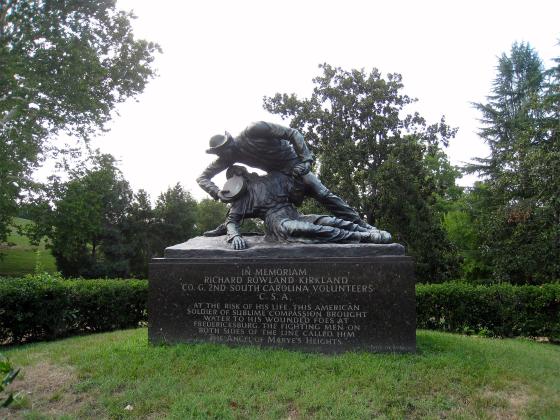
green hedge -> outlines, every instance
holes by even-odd
[[[524,336],[529,337],[547,337],[554,341],[560,340],[560,282],[535,286],[516,286],[508,284],[499,284],[487,286],[456,282],[437,284],[421,284],[416,286],[417,304],[417,322],[418,328],[464,333],[472,333],[500,337]]]
[[[9,279],[0,279],[0,343],[15,343],[24,341],[47,340],[88,332],[96,332],[135,327],[147,319],[147,280],[64,280],[48,275]]]
[[[41,275],[14,279],[0,278],[0,344],[4,343],[52,339],[88,332],[96,332],[135,327],[147,319],[147,306],[148,284],[147,280],[64,280],[51,275]],[[560,283],[537,286],[517,286],[502,284],[488,286],[454,282],[439,284],[420,284],[416,286],[418,328],[501,337],[525,336],[530,337],[547,337],[553,340],[560,340]]]

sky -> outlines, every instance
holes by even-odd
[[[262,107],[263,97],[281,93],[295,93],[301,97],[309,97],[313,87],[312,78],[320,74],[319,63],[326,63],[346,69],[363,68],[368,72],[375,67],[384,74],[396,72],[403,75],[404,93],[419,99],[411,110],[417,110],[430,122],[437,122],[443,114],[450,125],[460,129],[447,151],[452,163],[458,165],[489,152],[477,134],[479,115],[470,104],[484,101],[490,91],[498,56],[510,50],[513,42],[528,41],[539,53],[548,68],[551,58],[560,56],[560,1],[359,1],[293,0],[273,1],[225,1],[117,0],[117,8],[134,11],[137,18],[133,23],[135,36],[159,43],[164,52],[156,57],[155,63],[159,76],[150,82],[143,94],[118,106],[118,114],[109,125],[110,131],[95,138],[92,145],[117,157],[125,177],[135,190],[142,188],[149,192],[153,200],[163,191],[179,182],[198,199],[207,197],[194,180],[212,160],[212,156],[205,153],[210,136],[227,130],[235,135],[252,121],[265,120],[289,125],[289,121],[268,113]],[[460,185],[471,185],[476,178],[471,176],[459,180]]]

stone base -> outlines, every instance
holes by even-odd
[[[331,353],[345,351],[412,352],[416,349],[415,334],[416,324],[414,279],[412,259],[404,255],[404,248],[397,244],[380,245],[372,244],[268,244],[260,237],[248,237],[249,249],[241,251],[231,250],[222,238],[197,237],[183,244],[167,248],[164,258],[151,260],[150,269],[149,294],[149,338],[151,343],[210,342],[237,345],[242,344]]]

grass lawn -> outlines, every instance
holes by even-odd
[[[558,418],[560,414],[560,347],[526,340],[497,340],[425,331],[418,331],[418,354],[403,355],[354,353],[331,356],[246,347],[236,348],[210,344],[196,345],[148,346],[146,328],[66,339],[56,342],[27,345],[5,350],[14,364],[23,367],[21,377],[11,386],[22,391],[24,398],[6,412],[10,417],[39,418],[64,415],[68,418],[232,418],[423,418],[530,418]]]
[[[0,276],[20,276],[34,272],[37,266],[41,271],[56,272],[55,260],[50,251],[46,249],[43,240],[38,247],[30,245],[27,238],[18,234],[14,225],[25,225],[33,222],[29,220],[18,218],[14,218],[12,224],[13,224],[11,233],[8,238],[8,244],[0,243],[0,253],[5,255],[0,260]]]

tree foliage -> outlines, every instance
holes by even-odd
[[[451,203],[444,216],[444,226],[451,241],[457,248],[462,258],[461,267],[461,277],[467,281],[482,283],[492,283],[492,271],[491,262],[481,246],[481,226],[487,215],[488,204],[491,197],[487,184],[477,181],[472,188],[467,188],[456,200]]]
[[[496,78],[486,103],[474,104],[482,114],[480,135],[490,147],[490,157],[477,159],[476,164],[470,166],[469,170],[478,172],[485,176],[485,182],[489,193],[485,214],[477,222],[481,235],[480,247],[491,262],[495,278],[516,283],[538,283],[560,278],[560,140],[558,136],[560,121],[558,95],[559,78],[557,67],[546,72],[538,54],[526,43],[514,43],[509,55],[504,54],[499,58]]]
[[[128,215],[123,233],[130,247],[130,272],[132,276],[140,278],[147,278],[148,274],[148,265],[151,258],[156,256],[154,236],[155,226],[155,214],[151,204],[150,198],[146,191],[141,189],[135,194],[128,210]]]
[[[148,264],[153,257],[162,257],[166,247],[184,242],[193,237],[202,234],[205,230],[213,229],[224,220],[227,209],[226,204],[207,199],[197,202],[192,196],[180,183],[169,188],[159,196],[154,207],[151,204],[150,198],[145,191],[141,190],[135,195],[128,212],[126,227],[124,233],[131,248],[130,265],[132,275],[142,278],[148,278]]]
[[[184,242],[196,234],[197,203],[190,193],[181,184],[177,183],[174,187],[170,187],[158,197],[154,210],[155,214],[154,238],[156,242],[153,249],[157,255],[162,256],[165,247]]]
[[[169,188],[158,197],[154,207],[149,196],[143,189],[134,194],[118,168],[115,159],[110,155],[96,154],[70,173],[70,180],[62,183],[58,177],[52,177],[49,183],[44,186],[43,193],[27,206],[29,214],[35,223],[26,225],[26,234],[35,243],[45,236],[49,239],[48,245],[56,259],[57,267],[64,276],[93,278],[100,277],[130,277],[147,278],[149,261],[154,257],[162,257],[165,247],[183,242],[196,235],[199,214],[207,213],[207,207],[203,204],[200,210],[192,195],[179,184]],[[224,218],[222,212],[213,223],[220,224]]]
[[[455,134],[456,130],[449,127],[443,118],[438,123],[429,124],[417,113],[405,115],[406,108],[415,101],[401,92],[403,87],[401,75],[389,74],[385,80],[376,68],[367,74],[364,70],[347,71],[325,64],[320,66],[324,73],[313,80],[315,86],[310,98],[302,99],[293,94],[278,94],[264,99],[264,106],[269,111],[291,120],[291,126],[302,131],[309,145],[318,158],[318,167],[321,180],[332,190],[343,197],[373,224],[392,232],[396,240],[405,244],[416,258],[419,277],[423,280],[441,281],[456,274],[458,259],[454,248],[447,238],[441,224],[441,215],[438,210],[453,192],[457,171],[449,163],[442,149]]]
[[[35,225],[29,225],[29,233],[36,241],[43,236],[47,236],[59,270],[66,276],[101,277],[126,277],[130,274],[129,258],[131,253],[129,242],[123,233],[128,220],[128,214],[132,199],[132,191],[128,183],[117,168],[113,157],[109,155],[98,155],[94,160],[93,167],[71,173],[71,180],[62,184],[55,179],[48,190],[48,195],[40,199],[36,209]]]
[[[542,62],[537,53],[527,44],[513,44],[510,56],[504,54],[499,58],[496,78],[493,84],[492,93],[485,104],[479,103],[473,105],[481,112],[483,125],[479,133],[491,149],[490,158],[478,158],[479,165],[475,167],[480,173],[488,176],[503,190],[514,188],[517,195],[530,193],[529,174],[530,169],[526,158],[534,146],[542,142],[544,133],[540,128],[540,122],[543,118],[543,111],[541,102],[544,84],[544,70]]]
[[[47,152],[59,150],[50,139],[62,132],[84,140],[100,129],[104,129],[105,123],[111,118],[115,105],[142,92],[147,82],[155,74],[152,65],[154,54],[160,48],[155,44],[134,38],[130,22],[133,14],[116,10],[115,0],[0,0],[0,241],[5,240],[7,223],[16,210],[15,202],[30,173],[36,168]]]
[[[215,228],[224,221],[228,210],[228,208],[226,204],[216,200],[206,198],[197,203],[196,234],[201,235],[206,231],[211,230]]]

